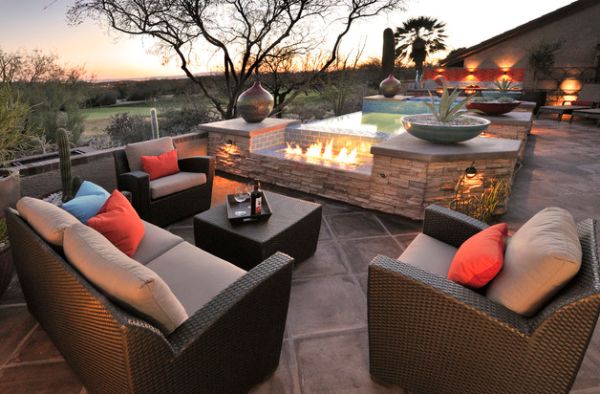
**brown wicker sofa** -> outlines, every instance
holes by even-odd
[[[580,272],[544,307],[533,317],[524,317],[488,299],[482,294],[398,260],[378,255],[369,266],[368,291],[368,311],[370,372],[373,379],[390,384],[396,384],[411,392],[421,393],[566,393],[571,388],[595,327],[600,311],[600,270],[597,253],[595,221],[588,219],[577,224],[583,255]],[[422,233],[457,248],[471,236],[487,227],[484,223],[447,209],[431,205],[426,210]]]
[[[215,170],[215,158],[210,156],[199,156],[179,159],[178,162],[181,173],[151,181],[148,174],[140,169],[140,163],[132,163],[143,152],[148,155],[157,155],[169,149],[173,149],[174,145],[170,136],[164,138],[127,145],[124,149],[117,150],[113,152],[118,188],[123,191],[129,191],[132,196],[132,204],[142,219],[157,225],[162,226],[186,218],[209,208],[211,204],[212,189]],[[189,182],[189,177],[195,174],[201,175],[200,180],[190,187],[165,194],[163,190],[172,189],[174,184],[179,182],[178,177],[182,177],[183,182]],[[134,155],[130,154],[134,150],[138,150]]]
[[[284,332],[290,293],[293,259],[281,253],[275,254],[248,272],[242,272],[226,283],[192,313],[173,331],[167,334],[158,326],[111,299],[78,270],[67,257],[67,233],[83,230],[64,230],[64,248],[42,238],[46,232],[33,230],[36,224],[10,208],[6,213],[15,266],[28,307],[89,392],[108,393],[243,393],[272,374],[278,366]],[[194,248],[212,270],[219,269],[219,264],[230,264],[198,249],[172,234],[146,222],[146,234],[137,253],[152,261],[144,265],[150,265],[178,249],[195,256]],[[213,285],[210,278],[195,277],[192,281],[193,294]],[[193,259],[182,265],[180,252],[177,258],[162,262],[163,267],[185,267],[200,261]],[[178,296],[171,283],[164,279]],[[241,270],[232,266],[224,269]],[[89,230],[82,223],[75,224]]]

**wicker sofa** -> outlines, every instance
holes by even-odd
[[[118,188],[123,191],[129,191],[132,196],[132,204],[142,219],[157,225],[162,226],[185,218],[208,209],[211,204],[212,189],[215,170],[215,158],[210,156],[199,156],[179,159],[178,162],[181,173],[151,181],[148,174],[140,169],[139,158],[142,154],[157,155],[171,149],[175,149],[171,137],[165,137],[158,140],[146,141],[127,145],[124,149],[120,149],[113,152]],[[184,186],[192,180],[191,187],[172,187],[181,182]],[[198,175],[198,182],[194,182],[194,175]],[[176,191],[171,193],[169,188]]]
[[[196,276],[197,280],[188,278],[187,294],[204,291],[213,286],[213,294],[193,313],[173,331],[167,334],[157,326],[112,298],[81,273],[66,256],[70,256],[67,243],[68,226],[64,231],[64,248],[49,239],[35,224],[47,225],[47,221],[33,222],[30,217],[10,208],[6,213],[15,266],[28,307],[89,392],[116,393],[242,393],[268,377],[277,368],[282,345],[290,292],[293,258],[277,252],[250,271],[245,272],[191,245],[167,231],[145,222],[146,234],[134,258],[144,255],[148,266],[162,260],[162,267],[185,268],[197,262],[211,266],[210,270],[219,270],[219,263],[231,272],[242,272],[224,284],[218,293],[214,288],[215,278]],[[203,256],[202,262],[195,258],[189,259],[189,254]],[[71,226],[81,226],[92,231],[79,222]],[[172,284],[165,280],[179,298]],[[170,252],[173,259],[165,261]],[[182,257],[178,250],[188,254]]]
[[[595,327],[600,310],[600,269],[597,254],[595,222],[588,218],[577,225],[583,256],[580,272],[550,302],[532,317],[524,317],[488,299],[484,295],[404,262],[384,256],[377,256],[369,267],[368,290],[368,308],[370,372],[373,379],[390,384],[397,384],[412,393],[566,393],[571,388]],[[426,210],[422,233],[456,248],[472,235],[487,227],[484,223],[447,209],[431,205]]]

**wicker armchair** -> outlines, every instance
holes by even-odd
[[[368,303],[370,370],[373,379],[386,383],[399,385],[408,391],[422,393],[567,393],[573,383],[597,321],[600,309],[600,271],[597,254],[595,221],[588,219],[577,224],[583,252],[583,263],[580,271],[574,279],[554,297],[552,301],[536,315],[530,318],[523,317],[494,302],[477,292],[394,259],[382,256],[375,257],[369,268]],[[425,234],[457,247],[467,238],[486,227],[483,223],[445,208],[430,206],[426,210],[423,228]]]
[[[132,204],[142,219],[157,225],[162,226],[185,218],[210,208],[215,167],[215,158],[208,156],[184,158],[178,161],[180,170],[187,172],[205,173],[207,178],[205,184],[156,199],[151,198],[149,175],[142,171],[130,171],[125,150],[117,150],[113,152],[118,186],[119,190],[132,192]]]
[[[45,242],[14,210],[10,210],[7,216],[14,261],[29,310],[52,340],[90,393],[243,393],[273,373],[279,362],[290,294],[293,258],[280,253],[273,255],[243,276],[210,301],[168,336],[143,320],[129,313],[108,299],[93,286],[64,259],[61,251]]]

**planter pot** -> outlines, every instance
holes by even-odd
[[[451,123],[438,123],[432,114],[421,114],[419,115],[413,115],[405,116],[402,121],[406,131],[415,137],[437,144],[450,144],[465,141],[476,137],[489,126],[490,121],[480,117],[462,115],[457,118]]]
[[[238,98],[236,105],[237,111],[244,120],[249,123],[258,123],[267,118],[273,109],[274,104],[274,100],[272,95],[262,87],[260,81],[256,81],[252,87],[242,93]]]
[[[472,102],[468,103],[466,107],[470,110],[478,110],[488,115],[500,115],[505,114],[510,112],[516,108],[520,105],[520,101],[514,101],[512,102]]]
[[[387,78],[382,81],[379,86],[379,90],[382,95],[387,98],[392,98],[400,92],[401,82],[397,79],[391,74]]]
[[[497,90],[485,90],[481,92],[482,97],[490,99],[497,99],[503,97],[509,97],[515,100],[519,100],[522,96],[523,95],[522,91],[516,90],[503,91]]]
[[[19,174],[18,170],[14,170],[0,169],[0,218],[4,217],[4,212],[7,207],[14,207],[16,203],[19,199],[21,194],[21,187]]]
[[[0,245],[0,298],[8,287],[12,279],[14,272],[14,267],[12,261],[12,257],[10,247],[5,245],[4,246]]]

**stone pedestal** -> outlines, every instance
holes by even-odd
[[[479,115],[491,121],[490,125],[483,135],[483,136],[518,140],[520,142],[519,155],[519,161],[524,158],[527,139],[533,125],[533,112],[513,111],[506,114],[497,116]]]

